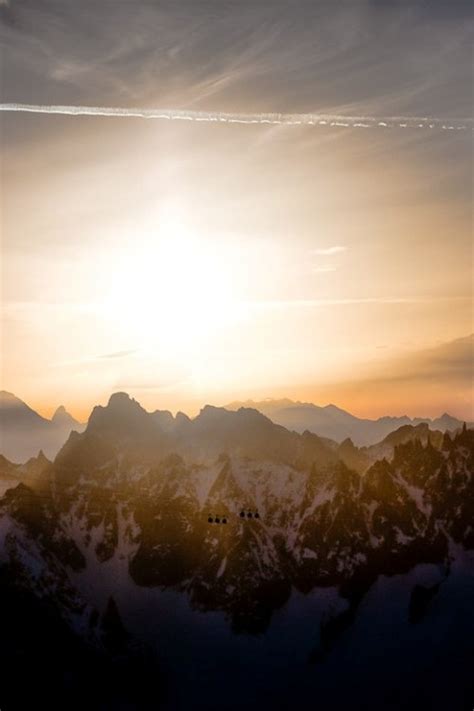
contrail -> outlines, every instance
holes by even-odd
[[[457,119],[430,117],[406,117],[402,116],[380,117],[306,113],[240,113],[178,109],[133,108],[65,105],[41,105],[17,103],[1,103],[0,111],[15,112],[24,112],[80,116],[120,117],[169,120],[184,120],[198,122],[238,124],[324,126],[347,128],[408,128],[450,130],[473,130],[473,118]]]

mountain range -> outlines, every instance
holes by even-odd
[[[47,457],[54,457],[69,435],[72,430],[83,431],[85,425],[76,421],[66,410],[63,405],[57,408],[51,420],[44,418],[13,394],[6,391],[0,391],[0,453],[9,459],[18,462],[24,462],[28,459],[37,455],[41,449]]]
[[[263,414],[274,423],[297,433],[313,433],[326,440],[333,440],[333,448],[349,439],[357,447],[370,447],[382,442],[389,434],[403,426],[426,426],[431,430],[456,432],[464,423],[446,413],[437,419],[398,417],[383,417],[376,420],[360,419],[333,405],[322,407],[309,403],[302,403],[286,400],[276,400],[233,402],[223,408],[215,408],[209,405],[204,408],[199,416],[193,420],[181,412],[175,417],[167,410],[155,410],[151,415],[151,421],[157,423],[164,432],[176,434],[187,429],[197,433],[206,421],[209,425],[216,414],[219,428],[225,428],[226,421],[222,410],[237,411],[241,409],[255,410]],[[13,462],[25,462],[29,459],[37,456],[40,450],[49,458],[54,458],[72,431],[82,432],[87,425],[76,421],[62,405],[57,408],[51,420],[45,419],[12,393],[0,391],[0,453]],[[100,408],[91,413],[95,419],[100,418]],[[143,417],[138,416],[137,427],[144,425]],[[474,423],[468,423],[468,428],[472,427]],[[150,423],[146,420],[145,430]]]
[[[8,487],[0,501],[0,579],[10,602],[6,629],[13,631],[0,646],[0,660],[11,694],[28,693],[14,685],[18,628],[25,616],[51,620],[49,638],[55,642],[50,656],[35,654],[34,641],[21,672],[35,678],[47,673],[52,657],[62,669],[66,660],[57,658],[57,644],[71,650],[71,659],[86,659],[80,667],[67,667],[68,693],[75,688],[80,696],[88,682],[83,669],[100,669],[100,693],[107,694],[110,677],[136,679],[137,669],[147,678],[123,694],[117,708],[139,708],[134,695],[146,683],[155,684],[154,707],[190,708],[199,686],[205,708],[240,708],[247,697],[263,693],[264,707],[286,708],[313,695],[324,708],[342,708],[348,704],[360,677],[370,669],[371,698],[360,699],[357,708],[460,708],[471,700],[470,671],[474,627],[469,600],[474,581],[472,558],[474,547],[474,432],[464,426],[454,434],[433,431],[424,423],[403,426],[375,445],[359,448],[348,439],[340,444],[308,432],[291,432],[254,409],[229,410],[207,406],[192,420],[181,414],[148,413],[125,393],[115,393],[106,406],[94,408],[84,433],[72,432],[52,463],[42,455],[22,468],[3,459],[0,469],[23,480]],[[225,695],[250,653],[261,675],[253,680],[245,673],[226,702],[204,700],[210,681]],[[376,650],[379,626],[394,635],[395,671]],[[356,658],[365,659],[363,668],[340,656],[355,637]],[[397,669],[405,657],[412,675],[400,689]],[[353,668],[358,670],[347,688],[338,681]],[[167,706],[166,688],[174,690]],[[449,636],[441,623],[449,620]]]
[[[295,402],[288,399],[275,400],[269,399],[257,402],[250,400],[240,402],[236,401],[226,405],[227,409],[236,410],[242,407],[257,409],[276,423],[296,432],[310,431],[339,442],[349,437],[357,445],[371,445],[381,440],[394,430],[405,425],[427,424],[430,429],[443,431],[455,431],[463,426],[463,422],[456,418],[446,413],[435,419],[403,416],[399,417],[386,416],[376,419],[359,418],[333,404],[322,407],[311,403]],[[472,428],[473,423],[467,425]]]

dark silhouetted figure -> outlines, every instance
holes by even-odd
[[[260,518],[259,512],[257,510],[254,515],[255,518],[258,519]]]
[[[220,523],[220,519],[217,515],[214,522],[219,524]]]
[[[241,518],[245,518],[245,512],[243,511],[241,511],[240,516]]]
[[[208,519],[208,523],[213,523],[213,519],[211,515],[209,515]]]
[[[227,518],[225,517],[222,518],[222,523],[225,524],[227,524]]]
[[[247,518],[250,519],[251,519],[253,515],[252,516],[252,512],[249,511],[247,514]]]

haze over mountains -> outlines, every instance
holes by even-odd
[[[425,422],[430,429],[443,431],[454,431],[462,426],[463,422],[446,413],[435,419],[417,417],[412,419],[407,416],[397,417],[386,416],[374,420],[357,417],[333,404],[321,407],[311,403],[297,402],[287,399],[277,400],[269,399],[261,401],[232,402],[225,407],[233,410],[243,407],[255,408],[277,423],[289,429],[299,432],[310,431],[339,442],[349,437],[357,445],[372,445],[386,437],[389,433],[404,425],[417,425]]]
[[[274,400],[234,402],[225,408],[206,405],[194,420],[180,412],[174,417],[168,410],[156,410],[148,415],[144,409],[123,393],[116,393],[111,399],[119,423],[120,417],[119,403],[132,402],[133,417],[128,416],[125,426],[127,437],[136,429],[157,434],[154,425],[158,425],[161,435],[174,440],[186,434],[187,448],[211,446],[219,432],[226,437],[235,437],[239,428],[246,427],[246,446],[259,437],[266,447],[272,446],[263,432],[256,434],[264,419],[257,417],[257,411],[276,424],[290,431],[282,437],[291,438],[290,432],[311,433],[333,441],[330,447],[343,443],[348,453],[352,445],[367,448],[381,443],[390,433],[408,425],[415,427],[423,425],[433,431],[454,432],[462,427],[462,422],[446,413],[440,417],[433,420],[421,418],[397,417],[382,417],[377,420],[361,419],[333,405],[322,407],[309,403],[294,402],[290,400]],[[63,406],[58,407],[50,421],[43,417],[10,392],[2,391],[0,395],[0,453],[13,462],[25,462],[42,451],[46,457],[53,459],[72,431],[81,432],[87,427],[73,418]],[[93,429],[100,420],[103,408],[95,407],[89,421]],[[232,418],[228,412],[245,410],[247,414]],[[364,452],[364,461],[373,461],[371,454]]]
[[[161,430],[176,437],[179,433],[202,434],[204,426],[219,431],[225,431],[230,421],[226,411],[247,410],[248,445],[256,437],[250,422],[262,421],[250,414],[251,410],[260,412],[273,422],[292,432],[302,433],[309,432],[334,441],[333,446],[348,439],[355,445],[368,447],[380,443],[392,432],[407,424],[413,426],[426,425],[431,430],[454,432],[462,427],[462,422],[446,413],[437,419],[398,417],[383,417],[376,420],[360,419],[333,405],[322,407],[309,403],[294,402],[286,399],[276,400],[234,402],[222,409],[208,405],[204,407],[196,418],[192,419],[180,412],[175,417],[167,410],[155,410],[148,419],[144,417],[145,411],[136,403],[135,421],[127,421],[126,427],[149,430],[152,422],[158,424]],[[13,462],[23,463],[42,452],[50,459],[54,458],[72,431],[82,432],[86,425],[75,420],[62,405],[57,408],[51,420],[45,419],[12,393],[0,391],[0,453]],[[90,420],[93,427],[100,416],[102,408],[98,407],[93,410]],[[187,446],[191,446],[192,436]],[[119,393],[114,398],[121,398]]]
[[[54,457],[73,429],[77,431],[82,431],[85,425],[75,420],[62,405],[57,408],[51,420],[44,418],[13,394],[6,391],[0,391],[0,453],[14,462],[24,462],[30,458],[37,456],[41,449],[47,457]]]

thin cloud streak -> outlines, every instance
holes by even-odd
[[[98,359],[110,359],[123,358],[136,353],[136,349],[133,349],[129,350],[124,350],[97,356]]]
[[[341,253],[347,250],[347,247],[343,246],[333,246],[326,248],[317,248],[311,250],[311,254],[321,256],[331,256],[336,254]]]
[[[322,266],[314,267],[312,270],[313,273],[331,273],[336,271],[336,267],[335,266],[331,266],[327,265],[329,266]]]
[[[281,308],[306,308],[330,306],[337,306],[373,304],[426,304],[450,301],[471,301],[471,296],[461,296],[457,297],[424,298],[384,297],[350,298],[342,299],[302,299],[280,300],[267,300],[247,302],[247,306],[264,309]]]
[[[1,103],[0,111],[9,112],[21,112],[60,115],[135,118],[174,120],[184,120],[198,122],[215,123],[269,125],[295,125],[352,128],[406,128],[456,130],[473,130],[473,120],[468,118],[462,119],[451,119],[435,117],[419,117],[395,116],[385,117],[363,116],[349,116],[332,114],[306,113],[248,113],[209,111],[199,111],[184,109],[134,108],[94,106],[24,104],[20,103]]]

